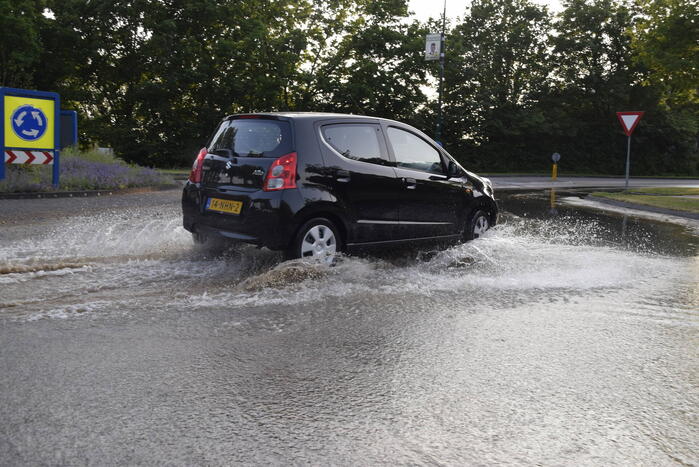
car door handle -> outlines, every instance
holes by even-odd
[[[336,175],[336,179],[338,182],[347,183],[350,181],[350,172],[346,170],[337,170]]]
[[[402,178],[403,183],[405,184],[407,189],[415,189],[416,187],[416,180],[413,178]]]

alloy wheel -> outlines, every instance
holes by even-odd
[[[473,227],[473,238],[478,238],[484,234],[489,228],[489,224],[488,220],[484,215],[480,215],[475,219]]]
[[[319,224],[310,228],[305,234],[301,243],[301,253],[300,257],[303,259],[308,259],[329,264],[333,263],[337,250],[337,240],[332,229],[325,225]]]

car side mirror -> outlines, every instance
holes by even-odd
[[[460,174],[460,170],[458,166],[452,161],[450,160],[448,164],[448,168],[447,173],[448,177],[452,178],[453,177],[458,177]]]

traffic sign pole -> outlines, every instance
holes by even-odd
[[[61,136],[60,99],[60,95],[56,94],[55,101],[55,112],[54,119],[55,123],[54,138],[54,143],[55,151],[53,168],[52,179],[52,184],[55,190],[59,187],[60,169],[60,162]]]
[[[1,156],[2,160],[0,160],[0,181],[5,179],[5,165],[4,142],[4,124],[0,124],[0,150],[3,151]],[[0,93],[0,106],[4,106],[4,93]]]
[[[629,185],[630,163],[630,147],[631,137],[630,134],[627,138],[627,150],[626,167],[625,188],[626,191],[628,191]]]
[[[645,113],[642,111],[625,111],[623,112],[617,112],[617,116],[624,132],[627,136],[627,154],[626,163],[625,186],[625,190],[628,190],[629,186],[630,166],[630,152],[631,136],[636,127]]]

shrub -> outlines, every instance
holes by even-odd
[[[173,179],[155,170],[127,163],[112,154],[101,152],[96,150],[80,151],[75,148],[69,148],[61,152],[60,159],[60,181],[59,190],[64,191],[93,190],[112,190],[136,187],[161,186],[175,186]],[[52,168],[48,166],[14,165],[6,165],[6,178],[0,182],[0,192],[24,192],[51,191],[55,189],[52,185]]]

